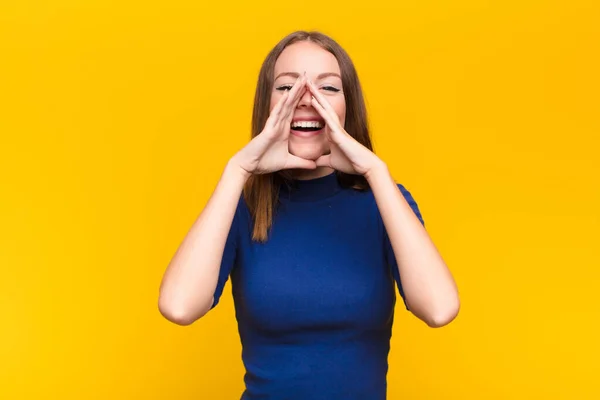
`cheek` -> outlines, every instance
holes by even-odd
[[[277,103],[283,95],[283,94],[278,91],[274,91],[271,95],[269,110],[271,112],[276,105]]]
[[[333,107],[340,120],[340,121],[343,126],[345,122],[346,108],[345,101],[343,97],[341,97],[341,99],[334,104]]]

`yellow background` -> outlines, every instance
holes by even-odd
[[[462,308],[458,318],[444,329],[430,329],[401,307],[397,308],[388,379],[389,399],[600,399],[599,377],[600,189],[599,143],[600,7],[596,1],[370,1],[353,5],[346,1],[303,2],[103,1],[3,1],[0,6],[0,305],[0,399],[238,399],[243,389],[243,370],[229,283],[218,308],[190,327],[179,327],[162,318],[157,309],[158,285],[168,262],[211,193],[228,158],[248,140],[254,88],[261,61],[278,40],[295,29],[318,29],[339,41],[353,58],[364,86],[377,153],[388,163],[396,179],[412,192],[422,210],[428,229],[460,285]]]

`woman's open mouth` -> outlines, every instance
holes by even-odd
[[[292,121],[291,126],[291,133],[296,136],[303,137],[309,137],[317,135],[321,133],[324,129],[325,125],[324,121],[320,120],[313,120],[311,121]]]

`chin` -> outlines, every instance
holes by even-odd
[[[321,156],[328,153],[329,151],[327,144],[323,143],[314,143],[294,144],[290,143],[289,150],[290,154],[309,160],[317,160]]]

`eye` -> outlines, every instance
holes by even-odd
[[[276,90],[283,91],[289,90],[288,91],[292,89],[293,85],[289,84],[284,84],[286,85],[282,85],[276,88]]]
[[[329,86],[323,86],[322,89],[334,92],[340,92],[340,89],[337,88],[333,86],[327,85]]]

